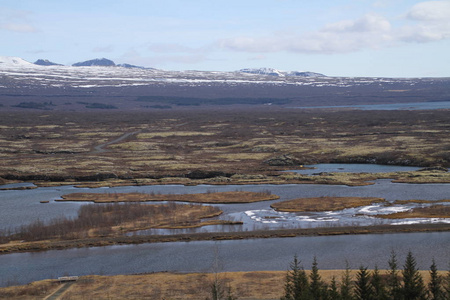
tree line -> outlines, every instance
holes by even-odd
[[[411,251],[409,251],[404,262],[403,269],[399,269],[399,265],[395,252],[392,252],[388,262],[389,268],[386,274],[381,274],[377,267],[370,272],[366,266],[360,266],[356,274],[354,281],[351,276],[350,269],[347,267],[343,274],[339,283],[334,276],[329,284],[324,282],[320,276],[317,260],[315,257],[312,264],[311,272],[307,274],[301,265],[297,256],[295,256],[286,275],[284,294],[280,299],[283,300],[430,300],[446,300],[450,299],[450,270],[445,276],[439,275],[437,266],[433,258],[429,271],[430,275],[429,281],[426,285],[418,269],[416,261]]]

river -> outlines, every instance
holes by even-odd
[[[372,268],[377,264],[379,268],[385,268],[391,250],[396,250],[401,260],[410,249],[415,254],[420,268],[427,270],[434,256],[440,269],[446,269],[450,261],[450,232],[440,233],[416,233],[286,238],[212,242],[208,241],[134,245],[88,248],[41,252],[0,255],[0,285],[21,284],[36,280],[67,275],[102,274],[124,274],[163,271],[193,272],[210,271],[214,255],[217,251],[224,271],[285,270],[296,253],[303,260],[305,268],[309,268],[313,255],[317,256],[321,269],[345,268],[345,259],[355,268],[362,264]],[[315,184],[289,185],[189,186],[173,185],[151,186],[133,186],[91,189],[68,186],[39,188],[28,190],[0,190],[0,229],[13,229],[38,219],[46,221],[59,216],[76,217],[78,208],[85,203],[67,202],[56,202],[62,195],[75,192],[116,193],[138,192],[147,193],[193,193],[231,191],[239,190],[256,192],[268,190],[280,196],[279,200],[242,204],[216,205],[225,212],[220,218],[244,221],[244,225],[206,227],[193,230],[194,232],[211,231],[245,231],[259,229],[294,228],[302,227],[380,224],[380,219],[374,218],[373,214],[400,211],[406,207],[397,205],[383,206],[374,205],[335,212],[309,213],[278,213],[270,208],[270,203],[302,197],[341,196],[382,197],[388,201],[418,199],[439,201],[447,198],[450,193],[450,184],[403,184],[384,179],[375,181],[373,185],[352,187],[340,185],[321,185]],[[320,165],[314,172],[326,171],[332,168],[349,170],[347,165]],[[426,219],[412,222],[448,222],[449,219],[434,220]],[[179,232],[167,230],[155,230],[151,233],[170,234]],[[369,165],[365,171],[380,170],[375,166]],[[359,166],[353,166],[354,172],[360,172]],[[50,200],[48,204],[41,204],[42,200]],[[399,221],[382,221],[392,224]]]
[[[215,271],[212,266],[216,259],[221,265],[219,271],[287,270],[295,254],[300,258],[304,267],[310,268],[313,257],[317,257],[320,269],[345,269],[347,260],[351,268],[357,268],[361,265],[372,268],[376,265],[381,269],[386,268],[392,250],[396,251],[400,267],[408,250],[412,251],[420,269],[428,269],[433,257],[440,269],[447,269],[450,257],[450,232],[440,233],[378,234],[368,235],[282,238],[224,241],[217,242],[211,241],[184,242],[115,246],[50,251],[34,253],[20,253],[0,256],[0,285],[23,284],[31,281],[68,275],[85,275],[92,274],[109,275],[167,271],[188,272],[208,272]]]

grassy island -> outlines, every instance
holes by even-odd
[[[184,202],[205,203],[214,204],[225,203],[229,204],[234,203],[249,203],[262,201],[275,200],[280,198],[276,195],[272,195],[269,191],[263,192],[230,191],[230,192],[202,193],[194,194],[157,194],[153,193],[149,194],[143,193],[74,193],[62,196],[63,199],[57,200],[55,201],[88,201],[96,203],[127,202],[137,202],[160,201],[175,201]]]

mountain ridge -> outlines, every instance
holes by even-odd
[[[103,58],[97,58],[75,63],[70,66],[62,65],[64,64],[55,63],[47,59],[39,59],[33,63],[27,61],[19,57],[0,56],[0,66],[4,65],[15,66],[53,66],[76,67],[117,67],[130,69],[153,70],[160,70],[155,68],[139,66],[126,63],[118,64],[109,59]],[[240,73],[256,75],[279,77],[281,78],[286,77],[328,77],[325,75],[320,73],[305,71],[283,71],[272,68],[262,67],[264,68],[246,68],[235,71],[214,71],[221,73]],[[175,72],[189,72],[187,71],[172,71]],[[200,72],[207,72],[205,71],[197,71]]]

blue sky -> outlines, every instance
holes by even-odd
[[[0,55],[21,57],[32,62],[41,58],[68,65],[77,62],[95,58],[109,58],[118,63],[127,63],[170,70],[203,70],[230,71],[252,67],[270,67],[282,70],[314,71],[334,76],[433,77],[450,77],[450,0],[436,1],[392,0],[338,0],[334,1],[316,0],[312,1],[294,0],[135,0],[82,0],[72,1],[50,0],[0,0]]]

